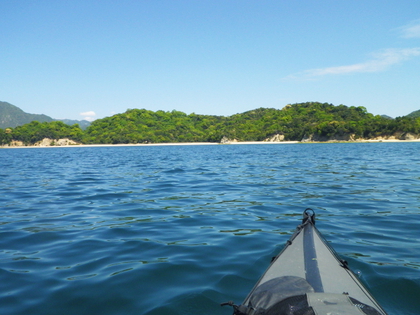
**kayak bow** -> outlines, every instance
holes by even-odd
[[[284,248],[272,261],[268,268],[242,303],[239,307],[231,302],[221,304],[234,306],[234,315],[354,315],[386,315],[386,313],[353,272],[349,269],[346,261],[340,259],[336,252],[329,246],[315,226],[315,212],[311,209],[306,209],[303,214],[302,224],[298,226],[295,232],[287,242]]]

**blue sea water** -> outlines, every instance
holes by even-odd
[[[220,307],[220,303],[230,300],[240,303],[267,267],[272,256],[279,252],[300,221],[304,209],[310,207],[316,211],[318,228],[335,249],[350,265],[390,315],[420,313],[420,143],[343,143],[339,144],[287,144],[259,145],[92,147],[0,149],[0,314],[114,314],[174,315],[201,314],[232,314],[231,307]]]

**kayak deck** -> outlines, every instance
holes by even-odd
[[[245,299],[241,305],[237,306],[232,303],[235,315],[283,315],[319,315],[323,314],[334,315],[354,315],[358,314],[373,315],[386,315],[386,313],[360,281],[356,275],[349,269],[346,262],[340,259],[333,249],[329,246],[315,226],[315,214],[311,209],[307,209],[304,213],[302,224],[298,226],[295,232],[286,244],[284,248],[273,260],[268,268]]]

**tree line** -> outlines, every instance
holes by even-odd
[[[351,134],[356,138],[370,139],[380,136],[389,136],[408,133],[420,135],[420,118],[404,116],[393,119],[368,113],[366,108],[315,102],[307,102],[288,105],[281,110],[272,108],[261,108],[230,116],[200,115],[193,113],[188,115],[179,111],[152,111],[144,109],[129,109],[124,113],[96,120],[84,131],[77,124],[70,126],[58,121],[40,123],[36,121],[13,128],[0,129],[0,144],[4,145],[16,141],[21,141],[28,146],[45,138],[55,139],[68,138],[83,144],[117,144],[140,143],[195,142],[218,142],[224,137],[241,141],[261,141],[277,134],[284,135],[284,140],[299,141],[310,135],[326,138]]]

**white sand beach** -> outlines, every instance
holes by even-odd
[[[364,140],[348,141],[309,141],[305,142],[299,141],[282,141],[278,142],[260,141],[235,141],[223,143],[213,142],[192,142],[170,143],[149,143],[127,144],[77,144],[55,145],[31,145],[27,146],[23,145],[10,145],[0,146],[0,148],[7,149],[32,148],[66,148],[89,147],[129,147],[166,146],[178,146],[217,145],[269,145],[304,144],[308,144],[321,143],[325,144],[344,143],[397,143],[420,142],[420,139],[406,140],[391,139],[387,140],[383,139],[362,139]]]

